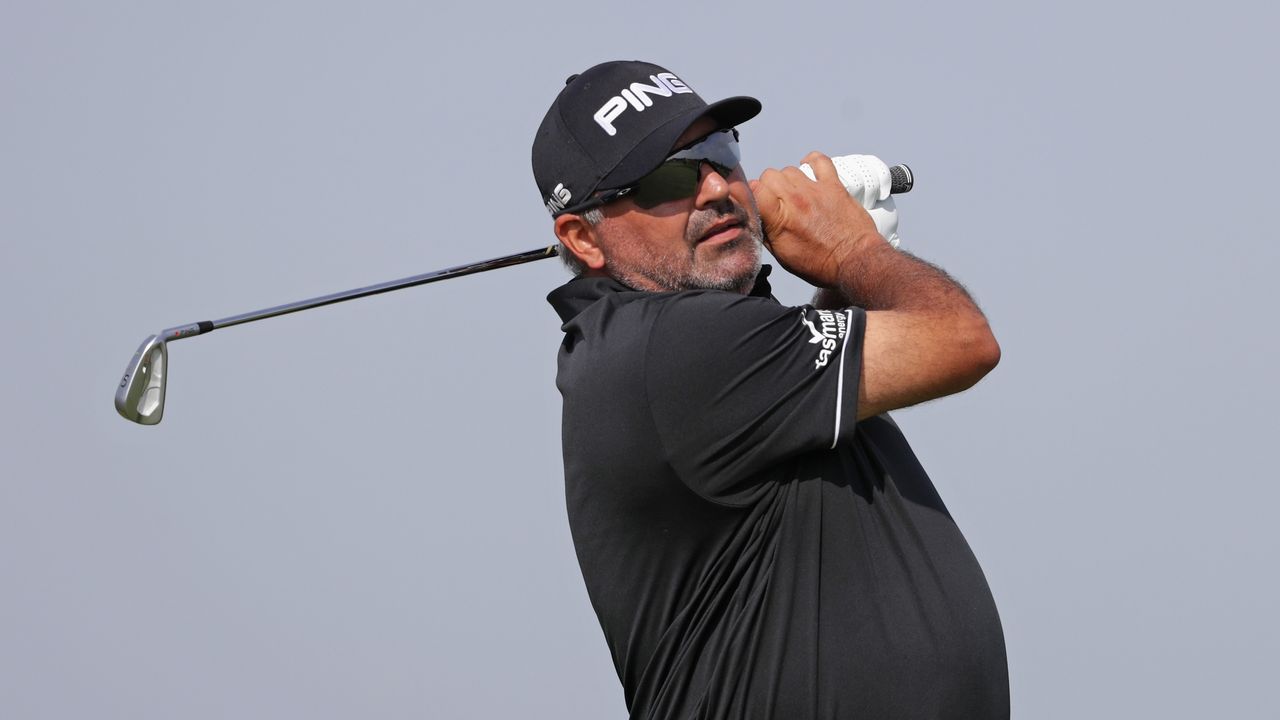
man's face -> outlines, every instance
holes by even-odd
[[[748,293],[760,268],[763,235],[760,218],[745,174],[739,165],[725,178],[704,161],[694,197],[668,201],[650,209],[641,209],[625,197],[603,207],[604,220],[596,227],[599,246],[605,258],[605,272],[632,288],[650,291],[717,289]],[[714,131],[714,122],[704,118],[689,128],[674,145],[680,148]]]

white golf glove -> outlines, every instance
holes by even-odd
[[[890,195],[892,180],[889,167],[877,157],[869,155],[848,155],[831,158],[837,170],[839,179],[852,197],[864,206],[871,216],[880,234],[895,248],[899,246],[898,225],[898,215],[895,201]],[[812,180],[816,180],[811,167],[804,162],[798,168]]]

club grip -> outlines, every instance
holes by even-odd
[[[899,164],[889,167],[892,181],[891,184],[891,194],[902,194],[910,192],[913,187],[914,181],[914,177],[910,168],[904,164]]]
[[[890,194],[901,194],[910,192],[914,184],[914,174],[906,164],[900,164],[889,167],[891,179]],[[842,183],[848,190],[850,186],[849,177],[853,177],[862,170],[854,165],[856,156],[842,156],[831,158],[836,168]],[[807,163],[803,163],[797,167],[811,180],[816,179],[812,169]]]

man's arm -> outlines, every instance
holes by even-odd
[[[771,251],[786,269],[824,290],[817,299],[821,304],[856,305],[867,310],[858,410],[858,420],[969,389],[998,363],[1001,352],[984,316],[964,289],[939,268],[890,246],[879,234],[865,208],[848,196],[829,157],[813,152],[804,159],[813,169],[818,182],[811,181],[795,167],[767,171],[752,183]]]

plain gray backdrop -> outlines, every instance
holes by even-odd
[[[621,690],[579,575],[565,520],[554,371],[560,324],[543,296],[567,277],[554,260],[276,319],[173,344],[166,420],[154,428],[117,417],[110,396],[135,346],[152,331],[549,244],[552,234],[528,169],[532,133],[566,76],[602,60],[641,58],[670,67],[709,100],[743,92],[762,99],[765,112],[742,128],[747,172],[796,163],[808,151],[872,153],[916,169],[917,190],[899,201],[903,245],[946,268],[970,288],[988,313],[1004,351],[1001,367],[971,392],[896,414],[983,565],[1004,621],[1016,718],[1280,718],[1273,687],[1280,667],[1276,444],[1277,304],[1275,14],[1265,3],[696,3],[76,2],[6,0],[0,6],[0,205],[5,411],[0,416],[0,716],[7,718],[625,718]],[[810,290],[793,278],[776,284],[784,302],[804,303]]]

